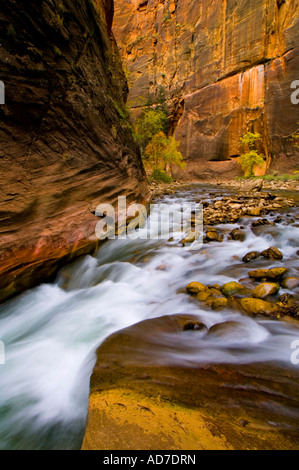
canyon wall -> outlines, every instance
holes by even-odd
[[[291,103],[292,82],[299,79],[299,0],[115,0],[115,16],[113,29],[120,49],[130,86],[129,102],[135,115],[148,103],[155,103],[165,97],[171,113],[172,131],[181,143],[181,150],[187,163],[187,170],[183,178],[203,178],[232,177],[240,171],[236,163],[236,157],[240,154],[239,139],[248,130],[262,133],[263,142],[260,149],[267,157],[267,165],[282,171],[298,170],[298,155],[290,138],[297,128],[299,117],[299,106]]]
[[[126,112],[127,83],[123,72],[117,47],[111,31],[113,16],[113,0],[63,0],[31,1],[5,0],[0,8],[0,49],[1,79],[6,85],[6,106],[0,106],[0,234],[0,301],[54,276],[59,266],[82,254],[91,252],[98,244],[93,231],[98,220],[94,214],[95,207],[102,202],[114,203],[118,195],[125,195],[131,200],[144,200],[147,196],[147,186],[139,152],[133,139]]]

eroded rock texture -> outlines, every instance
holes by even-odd
[[[186,176],[199,177],[222,175],[233,176],[237,169],[235,157],[240,154],[239,143],[240,136],[248,130],[262,133],[263,140],[260,150],[266,154],[273,169],[288,170],[295,169],[298,158],[290,138],[298,126],[299,116],[299,106],[291,103],[291,85],[294,80],[299,80],[299,0],[233,0],[116,0],[114,30],[128,74],[131,89],[129,100],[135,111],[146,104],[149,98],[156,103],[165,94],[172,113],[172,125],[176,136],[181,142],[181,150],[188,163]]]
[[[127,87],[115,41],[111,31],[113,12],[113,0],[50,0],[44,1],[32,0],[25,2],[9,0],[2,2],[0,14],[0,50],[1,78],[6,86],[6,106],[0,106],[0,234],[0,301],[45,279],[51,278],[60,262],[65,262],[81,254],[89,252],[96,246],[94,228],[97,220],[91,211],[101,202],[114,202],[118,194],[125,194],[132,200],[146,197],[147,188],[140,158],[127,121],[124,103],[127,95]]]

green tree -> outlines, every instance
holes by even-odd
[[[245,175],[249,177],[254,176],[254,167],[259,166],[264,164],[264,156],[261,154],[259,154],[256,148],[256,144],[261,140],[261,135],[258,133],[254,133],[248,132],[244,134],[240,140],[240,146],[246,151],[238,158],[238,163],[243,170]]]
[[[168,137],[162,132],[158,132],[152,139],[148,144],[145,150],[144,155],[144,160],[145,166],[149,168],[152,172],[152,176],[160,172],[160,173],[169,174],[173,165],[180,168],[185,169],[185,164],[181,153],[178,149],[180,142],[176,141],[174,137]]]
[[[138,142],[140,144],[142,153],[143,153],[146,147],[154,137],[156,135],[164,130],[167,117],[163,111],[158,109],[145,109],[142,113],[136,123],[136,131],[135,135]]]
[[[246,146],[251,150],[255,149],[256,145],[257,142],[261,140],[261,136],[259,133],[255,133],[247,132],[248,133],[244,134],[240,140],[240,145],[244,147],[246,147]]]

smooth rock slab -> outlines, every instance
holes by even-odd
[[[294,410],[299,408],[298,386],[299,374],[298,369],[288,369],[272,364],[234,365],[205,365],[200,363],[200,348],[196,349],[196,341],[190,342],[190,335],[196,339],[197,332],[182,331],[186,321],[201,321],[197,315],[180,314],[147,320],[111,335],[97,351],[97,362],[91,378],[88,416],[82,449],[87,450],[137,450],[252,449],[299,449],[298,416]],[[192,363],[182,359],[182,351],[194,359]],[[202,340],[199,332],[199,341],[205,341],[205,336]]]

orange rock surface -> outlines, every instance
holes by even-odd
[[[188,164],[184,178],[207,178],[219,175],[231,177],[237,174],[236,157],[240,154],[239,139],[248,130],[262,133],[261,151],[267,156],[267,166],[257,171],[262,174],[272,162],[272,168],[288,171],[296,168],[298,158],[290,138],[296,129],[299,118],[299,107],[291,103],[291,83],[299,78],[299,3],[295,0],[278,1],[274,0],[176,0],[115,0],[115,10],[114,31],[127,72],[130,88],[129,101],[135,114],[150,100],[154,103],[165,94],[172,116],[172,131],[181,143],[181,151]]]

